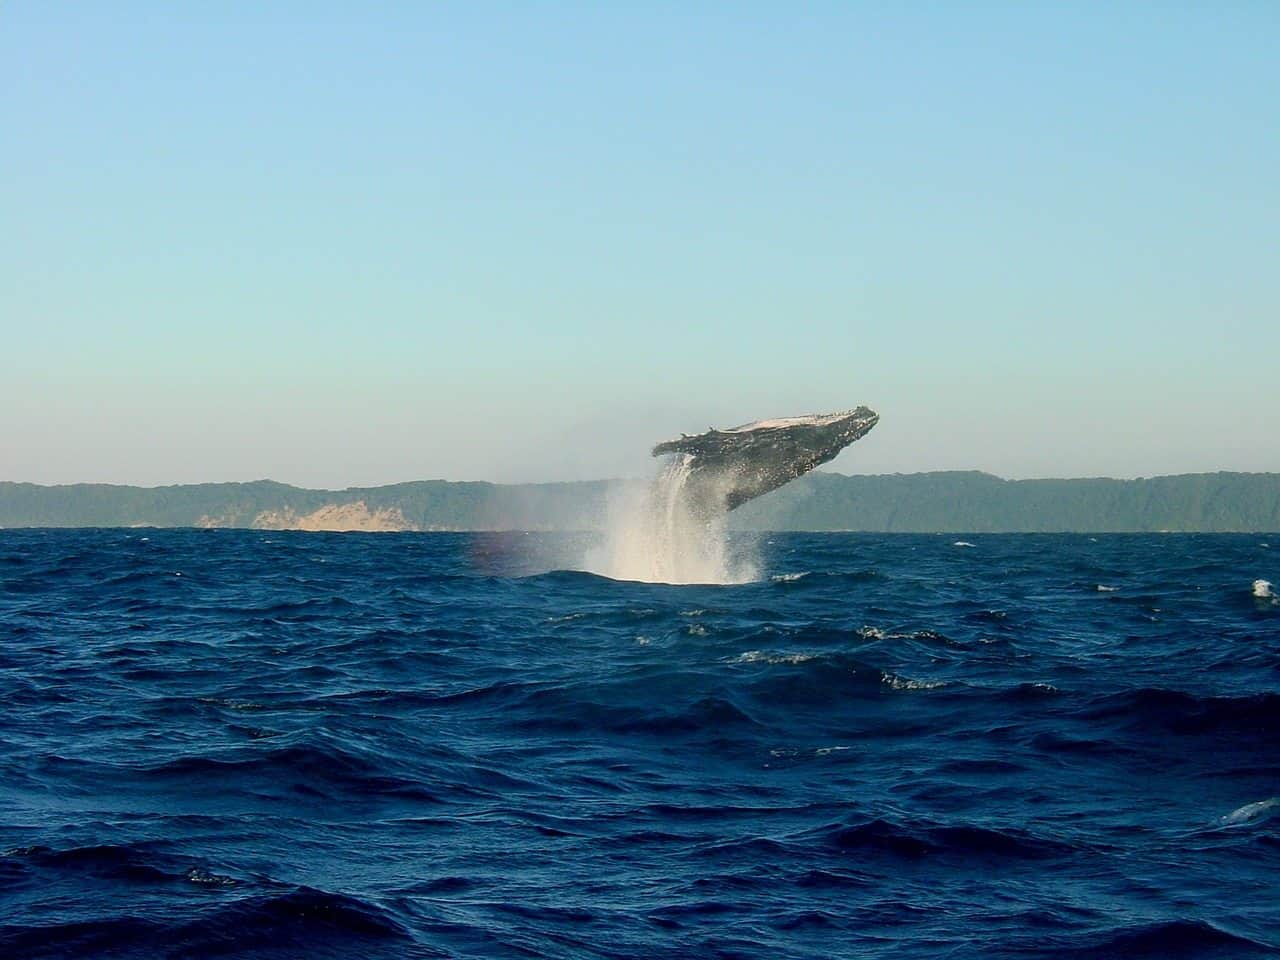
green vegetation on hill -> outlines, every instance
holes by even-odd
[[[1212,473],[1129,480],[1085,479],[1008,481],[980,472],[947,472],[859,477],[816,472],[742,507],[731,515],[735,528],[758,530],[853,530],[883,532],[967,532],[1280,531],[1280,474]],[[386,511],[410,530],[583,530],[601,526],[611,485],[608,481],[514,485],[434,480],[340,491],[310,490],[268,481],[173,486],[150,488],[88,484],[53,486],[0,482],[0,527],[51,526],[263,526],[345,505],[361,504],[371,512]]]
[[[1280,530],[1280,474],[1217,473],[1170,476],[1134,480],[1088,479],[1005,480],[981,472],[942,472],[902,475],[852,476],[824,473],[811,474],[740,508],[734,515],[735,526],[745,529],[804,530],[859,530],[889,532],[1115,532],[1138,531],[1237,532]]]
[[[163,486],[152,488],[95,484],[48,486],[0,481],[0,527],[198,526],[251,527],[269,523],[264,514],[308,515],[327,506],[362,503],[371,511],[396,510],[411,530],[549,530],[589,528],[598,525],[608,482],[505,485],[477,482],[420,481],[385,486],[334,491],[299,488],[267,480],[253,482]]]

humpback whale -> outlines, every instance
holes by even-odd
[[[695,509],[704,514],[713,515],[729,511],[784,484],[833,459],[843,449],[869,432],[878,423],[878,414],[865,406],[834,413],[760,420],[724,430],[711,429],[706,432],[657,444],[652,451],[653,455],[683,454],[687,477],[683,486]]]

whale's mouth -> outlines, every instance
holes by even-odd
[[[863,407],[861,411],[852,411],[844,418],[849,421],[845,432],[850,438],[850,442],[859,438],[871,430],[879,421],[879,414]]]

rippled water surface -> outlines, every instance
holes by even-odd
[[[971,536],[778,535],[759,543],[762,581],[732,586],[665,586],[547,570],[569,546],[555,537],[446,534],[329,535],[226,531],[5,531],[0,539],[0,957],[797,957],[1264,956],[1280,948],[1280,605],[1253,581],[1280,581],[1280,540],[1259,536]]]

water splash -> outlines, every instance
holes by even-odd
[[[1280,605],[1280,597],[1276,596],[1273,588],[1274,586],[1270,581],[1263,579],[1257,579],[1253,582],[1252,591],[1252,596],[1263,605]]]
[[[685,453],[666,462],[647,486],[622,488],[610,500],[605,518],[603,543],[589,550],[583,564],[584,569],[616,579],[679,584],[706,583],[727,584],[748,582],[759,578],[759,565],[753,544],[744,538],[730,538],[727,531],[727,514],[723,507],[709,508],[708,502],[722,503],[722,498],[708,498],[702,490],[695,496],[690,484],[693,457]]]

